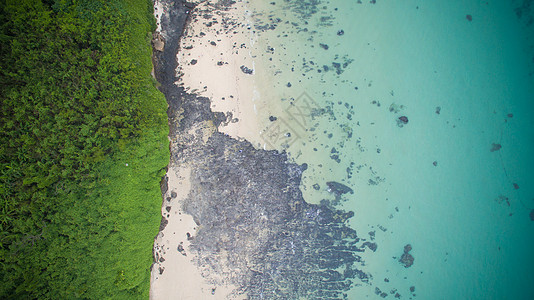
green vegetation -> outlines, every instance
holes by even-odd
[[[151,33],[155,27],[150,0],[0,0],[0,201],[0,299],[148,299],[152,244],[159,226],[161,198],[159,183],[169,159],[167,133],[166,100],[155,87],[156,82],[151,78]]]

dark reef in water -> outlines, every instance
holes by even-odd
[[[399,260],[400,263],[406,268],[408,268],[413,265],[414,261],[414,257],[409,253],[412,249],[412,245],[408,244],[404,246],[404,252]]]
[[[206,279],[215,286],[229,284],[237,286],[236,294],[246,295],[247,299],[339,299],[348,297],[345,293],[353,286],[353,279],[367,283],[371,277],[360,269],[363,264],[359,255],[366,247],[375,250],[376,243],[361,245],[355,230],[347,226],[347,220],[355,214],[337,209],[326,201],[320,204],[310,204],[305,201],[300,190],[301,176],[307,165],[292,164],[285,153],[255,149],[249,142],[237,140],[217,131],[219,125],[228,122],[229,115],[211,112],[209,99],[186,93],[182,88],[175,85],[179,39],[191,5],[175,0],[168,12],[162,15],[163,36],[165,40],[164,52],[155,52],[155,73],[169,104],[168,112],[171,144],[171,167],[191,167],[191,191],[184,203],[184,211],[193,216],[199,228],[191,237],[191,247],[186,252],[192,256]],[[339,183],[328,182],[329,188],[340,196],[346,193],[352,193],[352,189]]]

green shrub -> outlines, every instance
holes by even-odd
[[[159,226],[161,198],[159,182],[170,157],[168,151],[166,105],[163,95],[156,90],[151,74],[151,33],[155,27],[150,0],[99,1],[95,0],[0,0],[0,97],[2,102],[0,115],[0,298],[133,299],[148,297],[152,244]]]

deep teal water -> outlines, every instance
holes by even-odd
[[[340,204],[356,213],[350,222],[362,238],[378,243],[377,252],[367,251],[362,255],[366,263],[365,270],[373,276],[371,284],[357,283],[349,294],[349,299],[378,298],[383,291],[392,299],[397,292],[404,298],[435,299],[534,299],[534,220],[534,140],[534,30],[532,1],[380,1],[376,3],[352,1],[277,1],[274,5],[264,1],[250,1],[253,45],[252,54],[256,58],[257,90],[268,104],[259,108],[264,116],[273,115],[284,121],[282,130],[269,134],[272,124],[265,118],[264,140],[270,147],[287,150],[295,161],[309,164],[302,187],[307,201],[312,202],[333,198],[324,182],[334,180],[352,187],[356,192]],[[407,243],[411,245],[414,264],[407,269],[397,261]],[[262,30],[264,24],[276,24],[275,29]],[[406,117],[409,121],[403,125],[399,117]]]

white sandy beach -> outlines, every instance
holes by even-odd
[[[250,30],[247,9],[243,2],[239,2],[233,5],[229,11],[221,11],[213,8],[209,2],[203,2],[191,14],[191,21],[185,32],[181,42],[181,49],[177,57],[179,64],[180,81],[176,83],[182,86],[190,93],[210,98],[213,111],[232,114],[233,121],[219,129],[233,137],[246,139],[254,144],[261,143],[260,127],[257,121],[258,106],[262,106],[260,96],[255,90],[255,74],[247,74],[241,70],[242,65],[254,72],[255,66],[255,61],[249,50],[255,41]]]

